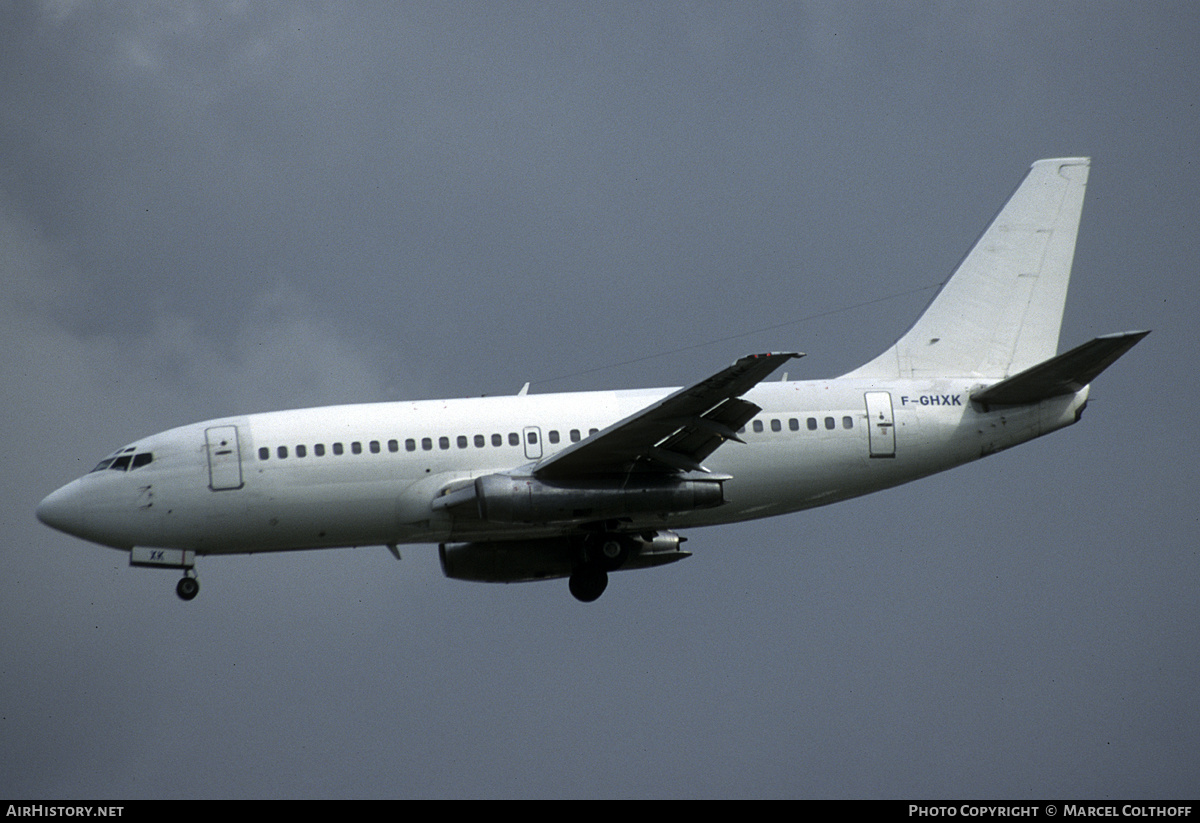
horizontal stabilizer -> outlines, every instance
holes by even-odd
[[[1084,387],[1149,333],[1149,331],[1135,331],[1102,336],[972,394],[971,399],[984,404],[1017,405],[1033,403],[1056,396],[1075,393]]]

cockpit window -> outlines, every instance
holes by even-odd
[[[91,472],[95,472],[107,469],[122,471],[133,470],[149,464],[153,461],[153,453],[147,452],[132,454],[133,448],[126,448],[116,455],[108,457],[101,461]]]

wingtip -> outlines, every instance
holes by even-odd
[[[1132,330],[1104,335],[1100,335],[1100,339],[1133,338],[1135,343],[1149,335],[1152,330]]]
[[[747,355],[740,360],[753,360],[769,358],[775,358],[790,359],[803,357],[806,354],[798,352],[766,352]]]

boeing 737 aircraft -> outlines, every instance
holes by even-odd
[[[611,571],[659,566],[689,556],[677,530],[786,514],[885,489],[966,463],[1073,424],[1086,407],[1090,382],[1149,332],[1106,335],[1057,355],[1058,339],[1089,167],[1086,157],[1036,161],[1011,198],[915,324],[891,348],[852,372],[833,379],[763,382],[797,353],[754,354],[685,389],[649,389],[347,405],[213,419],[146,437],[107,455],[91,472],[48,495],[36,509],[39,520],[60,531],[129,553],[131,565],[183,570],[176,592],[186,601],[198,593],[195,558],[204,555],[383,545],[399,558],[399,544],[437,542],[445,575],[462,580],[512,582],[568,577],[573,596],[589,602],[603,594]]]

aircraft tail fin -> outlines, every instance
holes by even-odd
[[[1008,377],[1055,356],[1090,162],[1089,158],[1058,158],[1035,161],[1026,177],[910,330],[885,353],[845,376],[891,378],[947,377]]]
[[[1147,335],[1150,331],[1135,331],[1101,336],[972,394],[970,399],[985,404],[1016,405],[1036,402],[1063,394],[1073,394],[1089,384],[1103,371]]]

